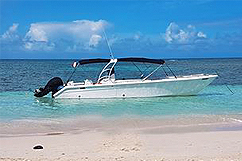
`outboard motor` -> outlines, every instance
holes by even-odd
[[[48,82],[44,88],[40,88],[35,90],[35,92],[34,96],[38,97],[42,97],[46,95],[50,92],[52,92],[52,98],[54,94],[58,91],[61,86],[63,86],[63,82],[61,78],[57,77],[52,78],[49,82]]]

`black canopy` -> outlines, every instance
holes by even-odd
[[[99,58],[95,59],[82,59],[78,61],[80,65],[88,64],[97,63],[107,63],[111,60],[109,59],[104,59]]]
[[[116,60],[119,62],[142,62],[147,63],[160,64],[164,64],[165,62],[164,60],[160,59],[155,59],[143,58],[139,58],[132,57],[128,58],[120,58]],[[79,64],[82,65],[86,64],[99,63],[106,63],[110,62],[110,59],[104,59],[98,58],[96,59],[85,59],[79,60]]]

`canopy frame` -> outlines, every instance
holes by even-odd
[[[117,62],[132,62],[134,65],[134,62],[147,63],[153,64],[157,64],[160,65],[149,74],[149,75],[142,79],[143,81],[147,79],[160,68],[165,64],[165,61],[162,59],[154,59],[135,57],[128,57],[128,58],[110,59],[104,59],[100,58],[92,59],[82,59],[77,62],[74,62],[74,70],[71,75],[67,81],[67,84],[76,70],[77,67],[80,66],[87,64],[103,63],[107,63],[103,68],[99,75],[97,82],[98,83],[99,83],[103,80],[110,81],[114,82],[111,80],[111,76],[114,72],[114,68]],[[142,75],[141,77],[143,77],[143,72]],[[172,73],[173,75],[173,72]]]

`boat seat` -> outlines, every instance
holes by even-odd
[[[86,79],[84,82],[85,85],[93,85],[93,82],[90,80]]]

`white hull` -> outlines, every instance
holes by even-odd
[[[109,82],[100,84],[89,84],[73,83],[66,86],[62,89],[53,95],[56,98],[118,98],[141,97],[147,97],[170,96],[176,96],[195,95],[197,94],[212,82],[218,75],[205,75],[199,74],[201,75],[193,75],[178,77],[177,78],[171,77],[165,79],[157,80],[117,80],[113,82]]]

